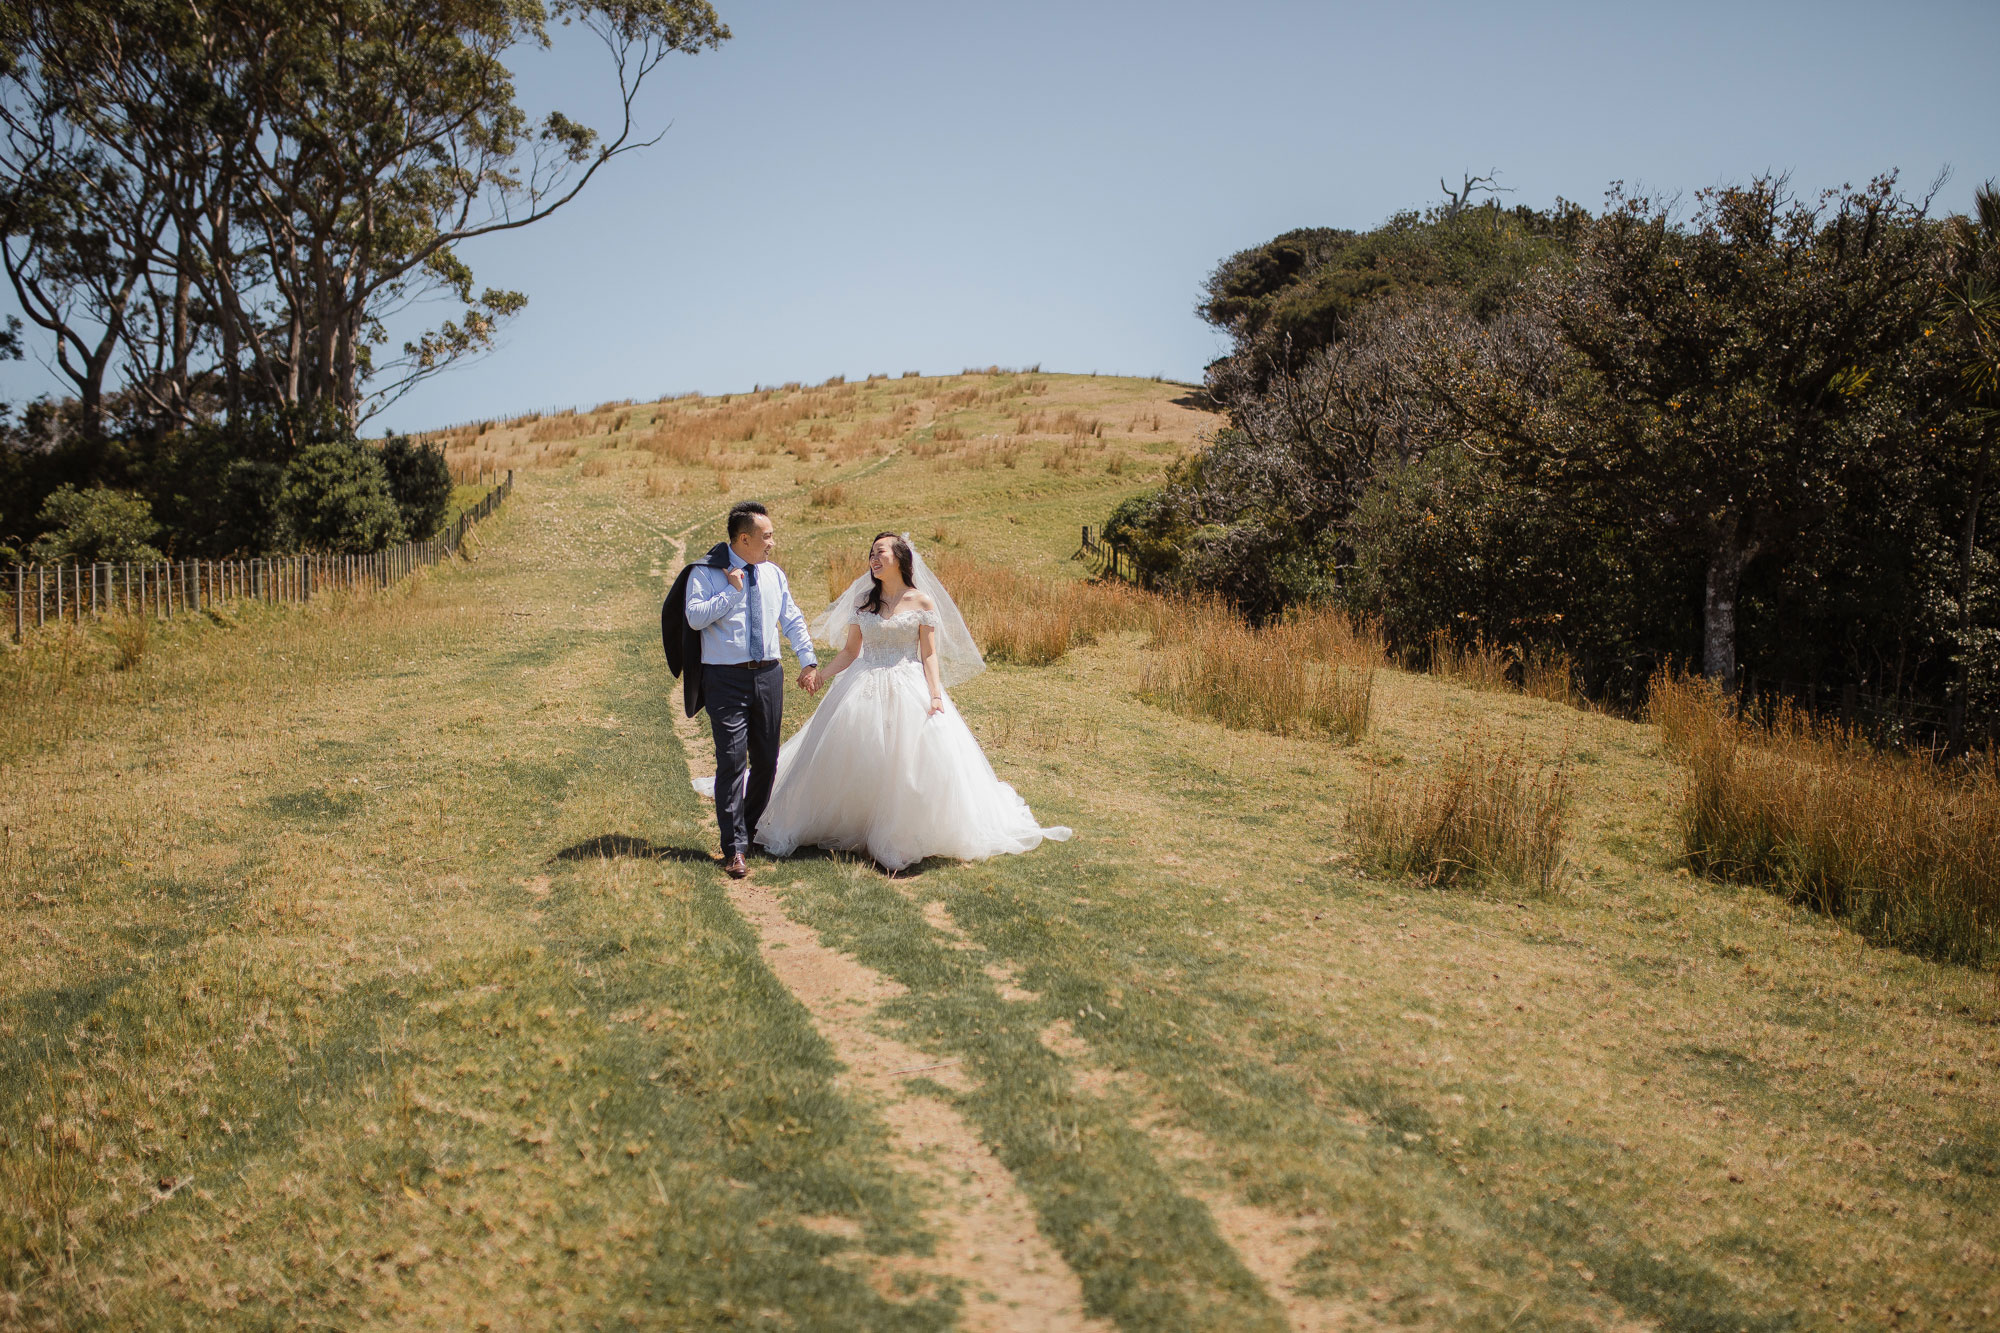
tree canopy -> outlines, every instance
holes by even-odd
[[[484,234],[531,225],[575,199],[609,161],[653,143],[636,116],[639,90],[668,56],[714,48],[730,34],[705,0],[220,0],[195,6],[148,0],[15,0],[0,7],[0,260],[30,323],[74,388],[82,431],[102,430],[112,394],[123,414],[171,430],[213,415],[326,405],[355,425],[425,378],[491,345],[497,325],[526,304],[521,293],[478,286],[462,248]],[[518,106],[506,56],[519,47],[548,45],[552,27],[575,23],[603,43],[617,108],[611,125],[591,128],[556,110],[534,121]],[[444,298],[460,312],[389,350],[387,322],[415,304]]]
[[[1438,636],[1573,656],[1591,688],[1630,699],[1663,661],[1692,662],[1729,687],[1748,674],[1804,697],[1869,698],[1884,712],[1930,709],[1953,739],[2000,738],[2000,560],[1981,514],[1991,464],[2000,371],[2000,194],[1982,188],[1969,215],[1938,219],[1888,177],[1807,197],[1779,176],[1697,194],[1687,212],[1613,188],[1597,214],[1563,203],[1546,212],[1452,199],[1365,232],[1299,229],[1227,258],[1207,279],[1198,309],[1233,342],[1206,378],[1230,425],[1155,492],[1128,501],[1105,525],[1155,584],[1226,595],[1257,617],[1304,599],[1335,598],[1379,619],[1404,651],[1421,656]]]

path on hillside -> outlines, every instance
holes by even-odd
[[[1991,1251],[1969,1223],[1996,1205],[1993,1021],[1985,990],[1770,899],[1672,874],[1675,771],[1645,728],[1411,676],[1385,675],[1364,746],[1226,732],[1135,698],[1150,652],[1136,636],[982,677],[960,701],[1002,773],[1075,842],[890,880],[853,862],[802,854],[732,887],[717,870],[712,815],[688,785],[708,748],[659,660],[657,599],[694,535],[721,526],[713,500],[642,503],[632,475],[531,471],[467,562],[346,608],[257,614],[189,636],[124,710],[87,719],[79,740],[18,763],[0,797],[0,1323],[152,1329],[274,1325],[309,1309],[333,1327],[755,1327],[944,1329],[1106,1319],[1122,1328],[1667,1327],[1917,1326],[2000,1306]],[[1574,756],[1580,798],[1574,883],[1552,900],[1423,891],[1361,875],[1340,832],[1345,799],[1382,773],[1421,769],[1475,733]],[[1071,536],[1074,474],[1030,470],[985,475],[925,466],[880,473],[905,525],[933,497],[970,554],[1044,556]],[[787,533],[859,530],[796,494]]]
[[[966,1080],[955,1062],[940,1062],[880,1031],[880,1004],[904,989],[821,941],[817,934],[787,916],[779,899],[752,879],[729,884],[729,899],[756,932],[764,961],[812,1016],[816,1027],[849,1070],[849,1087],[875,1105],[893,1132],[899,1164],[923,1179],[929,1198],[928,1218],[942,1238],[929,1266],[966,1289],[965,1327],[975,1330],[1065,1333],[1070,1330],[1105,1330],[1109,1325],[1085,1316],[1080,1283],[1036,1228],[1034,1211],[1006,1170],[948,1099],[922,1092],[911,1077],[963,1093]],[[713,776],[712,737],[700,719],[686,716],[676,685],[669,706],[692,776]],[[648,571],[662,578],[662,595],[687,559],[688,540],[698,532],[718,526],[726,510],[667,534],[673,555],[666,569]]]

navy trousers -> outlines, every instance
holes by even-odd
[[[703,688],[715,744],[716,769],[715,799],[722,854],[725,858],[748,851],[771,793],[779,750],[785,676],[781,664],[775,661],[758,668],[703,664]]]

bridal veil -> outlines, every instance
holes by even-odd
[[[914,588],[932,599],[938,616],[937,641],[940,676],[944,687],[954,687],[984,671],[984,659],[953,599],[905,532],[901,537],[912,552]],[[864,572],[811,624],[813,637],[837,650],[845,643],[847,629],[857,621],[860,605],[868,593],[873,576]]]

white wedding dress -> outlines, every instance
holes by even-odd
[[[1031,850],[1045,839],[1068,840],[1070,828],[1040,826],[1025,801],[996,774],[948,695],[941,712],[929,716],[930,692],[918,654],[918,627],[940,625],[937,611],[907,610],[886,619],[865,610],[852,616],[862,635],[862,655],[836,677],[814,714],[780,751],[772,795],[754,836],[760,845],[780,857],[808,845],[866,854],[893,872],[930,856],[974,860]]]

